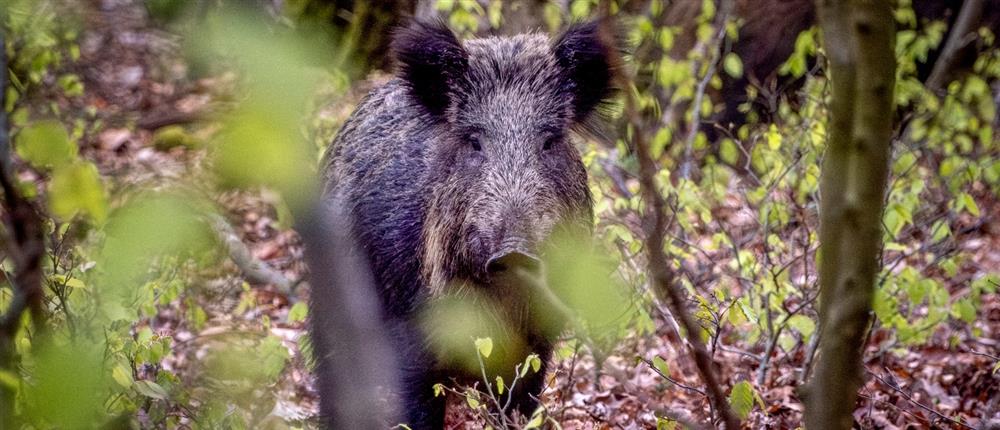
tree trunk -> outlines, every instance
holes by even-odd
[[[820,352],[813,378],[804,393],[806,405],[805,423],[808,429],[851,429],[857,392],[862,382],[863,339],[869,321],[882,234],[881,219],[888,172],[894,101],[895,70],[894,49],[894,22],[890,0],[818,0],[820,24],[823,32],[832,92],[830,133],[822,167],[820,214]]]

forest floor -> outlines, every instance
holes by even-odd
[[[150,23],[137,2],[105,0],[85,14],[88,28],[80,37],[81,57],[73,66],[84,80],[83,96],[54,100],[68,109],[97,111],[89,121],[102,121],[99,131],[84,137],[81,153],[96,163],[112,192],[146,185],[157,186],[193,177],[206,177],[207,148],[200,145],[169,145],[162,127],[181,126],[185,134],[200,142],[209,141],[219,128],[212,115],[230,106],[235,74],[218,72],[199,79],[182,55],[182,37]],[[988,295],[978,310],[977,335],[967,328],[944,324],[934,328],[930,341],[915,348],[891,343],[885,330],[875,327],[865,350],[865,381],[855,416],[864,428],[973,428],[984,418],[999,418],[997,402],[1000,384],[995,367],[1000,357],[1000,297]],[[600,364],[584,348],[556,362],[542,402],[565,429],[623,429],[656,428],[657,417],[668,416],[705,423],[709,406],[687,351],[663,312],[653,312],[656,329],[652,335],[631,335],[620,342]],[[317,412],[317,400],[308,361],[299,347],[306,330],[304,321],[289,322],[289,311],[295,303],[309,300],[306,285],[289,295],[272,285],[246,283],[237,264],[230,262],[192,282],[199,284],[197,299],[205,311],[205,324],[197,331],[166,308],[149,325],[157,333],[174,338],[173,354],[164,363],[185,378],[196,378],[198,357],[226,334],[268,331],[284,340],[292,358],[276,386],[265,388],[275,399],[269,419],[312,426]],[[758,384],[763,350],[723,331],[714,345],[713,356],[726,387],[740,380],[752,380],[761,400],[744,423],[746,428],[799,428],[803,409],[800,393],[804,347],[776,348]],[[206,189],[251,255],[297,283],[305,276],[301,245],[275,195],[265,190],[217,192]],[[968,230],[956,242],[970,257],[954,278],[917,262],[955,293],[984,271],[1000,269],[1000,227],[992,216],[1000,212],[1000,203],[986,191],[979,201],[985,220],[965,219]],[[327,141],[371,83],[366,81],[316,113],[322,139]],[[754,221],[735,203],[717,210],[718,222],[737,232]],[[448,429],[477,427],[460,408],[453,408]],[[649,360],[660,356],[670,368],[670,382],[636,357]],[[694,244],[710,239],[715,232],[706,230],[704,238],[687,238]],[[710,257],[724,259],[732,256],[720,250]],[[711,280],[714,265],[701,266]],[[761,244],[748,241],[743,246],[751,250]]]

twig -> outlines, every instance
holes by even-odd
[[[292,281],[266,263],[253,257],[246,244],[242,242],[237,234],[229,223],[219,215],[211,213],[208,217],[209,222],[219,239],[225,244],[230,258],[241,271],[246,279],[252,283],[273,285],[283,294],[291,298],[299,282]]]
[[[948,38],[940,55],[935,63],[932,71],[926,82],[926,88],[938,93],[944,86],[949,73],[954,69],[956,63],[959,59],[959,53],[970,41],[967,36],[974,33],[975,27],[982,15],[984,4],[984,0],[967,0],[962,3],[961,10],[951,30]]]
[[[704,75],[697,85],[694,99],[691,107],[692,111],[692,119],[688,125],[680,174],[680,178],[685,179],[689,177],[692,163],[691,155],[701,120],[701,107],[707,87],[716,71],[720,44],[725,35],[727,22],[732,8],[732,0],[719,0],[720,7],[715,18],[717,30],[715,36],[702,47],[708,54],[703,63],[697,63],[692,66],[695,76],[702,65],[708,63],[708,68]]]
[[[660,376],[669,382],[679,387],[699,394],[708,398],[708,394],[704,391],[694,387],[683,384],[664,373],[653,364],[650,360],[640,357],[640,360],[645,363],[648,367]]]
[[[812,297],[805,300],[796,307],[788,311],[777,325],[775,330],[772,326],[770,330],[773,334],[758,367],[757,382],[757,386],[763,386],[766,377],[766,373],[770,360],[772,354],[779,341],[781,333],[787,325],[792,316],[796,315],[806,307],[810,305],[818,298],[818,294],[814,294]],[[814,332],[809,344],[811,350],[813,347],[813,342],[818,336]],[[769,309],[767,302],[769,295],[765,295],[765,305]],[[770,309],[768,315],[769,321],[768,323],[771,327],[770,314]],[[806,358],[811,359],[811,356]]]
[[[569,394],[573,388],[575,372],[575,367],[579,356],[580,342],[574,342],[574,353],[570,365],[570,369],[567,378],[566,391],[561,394],[560,416],[559,421],[563,421],[565,415],[567,399]]]
[[[960,421],[954,419],[942,414],[931,408],[917,401],[897,386],[885,380],[875,372],[865,369],[868,374],[869,374],[882,383],[882,384],[896,392],[909,402],[934,415],[945,421],[958,426],[972,430],[976,429]]]
[[[511,425],[507,422],[505,410],[507,405],[501,405],[499,400],[494,393],[490,382],[487,376],[484,363],[482,358],[482,354],[477,351],[476,355],[479,365],[484,383],[487,389],[487,393],[500,410],[498,415],[503,429],[509,429]]]

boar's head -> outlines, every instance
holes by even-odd
[[[501,273],[517,269],[538,270],[540,246],[558,229],[570,229],[589,233],[592,223],[591,198],[581,155],[569,138],[570,129],[592,130],[588,122],[613,92],[613,83],[618,63],[618,43],[599,21],[575,25],[554,41],[541,34],[475,39],[462,43],[443,25],[416,23],[398,33],[392,46],[410,99],[435,131],[427,153],[429,205],[424,226],[424,274],[433,291],[455,282],[488,285]]]

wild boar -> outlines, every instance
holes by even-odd
[[[494,317],[505,319],[525,345],[520,352],[536,352],[545,363],[551,354],[551,337],[525,317],[526,297],[509,296],[513,290],[501,288],[499,280],[515,270],[539,271],[541,246],[556,230],[566,228],[591,233],[592,204],[585,167],[570,137],[571,130],[592,129],[596,114],[613,93],[621,46],[609,27],[598,21],[574,25],[555,40],[541,33],[461,41],[442,24],[416,22],[395,34],[391,47],[397,66],[396,78],[369,93],[336,136],[323,164],[326,200],[350,214],[353,222],[352,232],[367,258],[380,301],[384,326],[396,351],[398,387],[404,422],[414,429],[437,429],[443,426],[445,399],[434,395],[432,386],[462,373],[429,347],[427,329],[420,324],[420,310],[429,302],[457,288],[471,288],[494,301]],[[518,382],[514,408],[527,416],[535,409],[544,379],[544,369]],[[324,380],[334,373],[322,360],[333,344],[316,340],[324,335],[314,326],[313,334],[322,412],[327,413],[334,399],[324,398]],[[312,315],[325,312],[321,306],[312,306]]]

